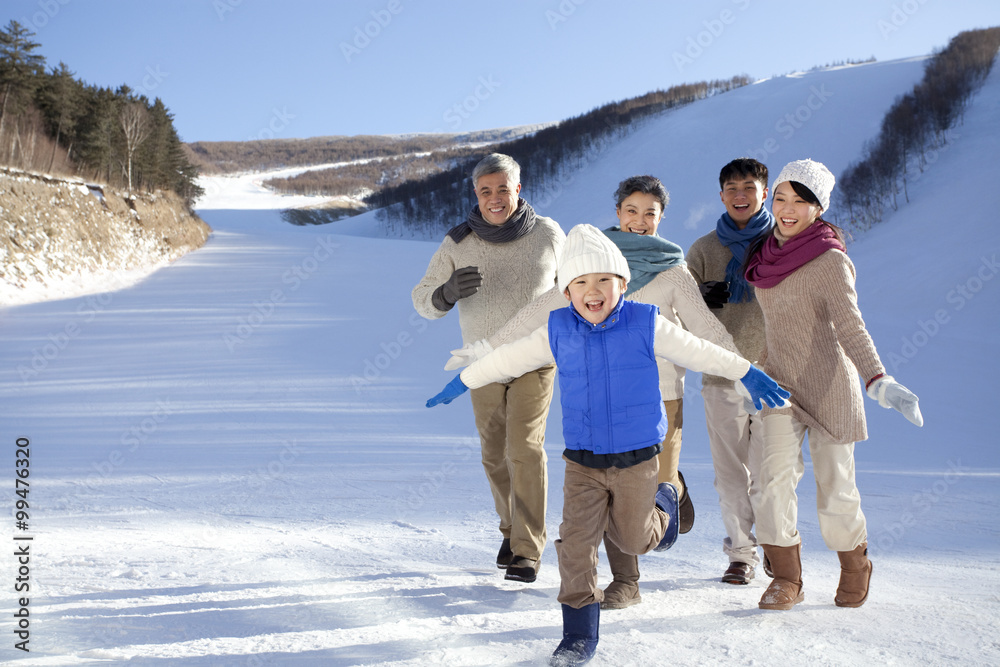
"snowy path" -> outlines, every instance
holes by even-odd
[[[559,635],[558,580],[552,548],[535,586],[509,584],[490,566],[498,541],[466,404],[429,412],[421,402],[447,375],[438,366],[455,332],[414,318],[406,286],[419,277],[433,245],[331,236],[328,230],[284,226],[276,214],[220,213],[208,217],[216,232],[207,247],[139,285],[108,296],[11,308],[1,327],[8,351],[0,391],[8,411],[7,439],[25,435],[32,441],[33,597],[32,653],[18,664],[57,665],[114,663],[220,665],[303,664],[481,665],[542,663]],[[648,664],[667,651],[675,664],[775,664],[794,646],[794,664],[922,664],[932,654],[934,663],[989,664],[997,657],[997,476],[964,467],[863,469],[858,473],[872,526],[900,525],[875,556],[877,592],[864,608],[847,612],[832,606],[837,560],[820,545],[813,512],[803,511],[807,600],[795,614],[766,614],[754,608],[764,581],[740,589],[719,584],[721,528],[697,401],[692,395],[684,465],[699,512],[696,529],[667,554],[643,557],[643,605],[604,616],[598,664]],[[80,331],[36,374],[21,380],[15,368],[25,365],[73,321]],[[555,532],[561,507],[559,436],[550,429],[550,530]],[[807,479],[801,487],[803,508],[814,503]],[[935,543],[938,533],[949,533],[952,544]]]

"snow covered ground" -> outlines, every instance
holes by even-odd
[[[266,171],[223,175],[201,175],[196,182],[206,191],[195,204],[199,210],[222,209],[254,210],[299,208],[329,206],[336,203],[360,203],[346,197],[336,197],[305,195],[279,194],[263,185],[265,181],[276,178],[287,178],[311,171],[341,167],[349,163],[341,162],[303,167],[298,167]]]
[[[373,238],[371,214],[325,227],[293,227],[274,210],[202,210],[214,233],[206,246],[124,290],[0,310],[3,469],[11,538],[1,568],[0,659],[21,665],[511,665],[544,665],[561,633],[555,552],[547,548],[536,584],[507,583],[492,563],[500,541],[467,398],[428,411],[422,404],[452,377],[441,366],[459,339],[456,319],[425,322],[413,311],[409,291],[421,276],[437,242]],[[854,665],[1000,665],[1000,446],[993,421],[998,363],[990,352],[1000,329],[999,232],[992,199],[1000,141],[1000,69],[995,71],[947,146],[910,190],[911,204],[851,245],[863,313],[890,372],[921,396],[923,430],[869,402],[870,441],[857,446],[857,467],[875,567],[870,600],[856,611],[833,606],[838,561],[819,538],[809,472],[800,486],[805,602],[787,613],[757,610],[765,576],[743,588],[718,583],[727,562],[696,376],[689,379],[682,465],[698,513],[695,527],[668,552],[641,557],[643,604],[603,615],[596,665]],[[779,79],[704,101],[649,123],[566,180],[562,193],[537,207],[565,225],[613,220],[611,193],[621,177],[647,170],[662,177],[674,197],[661,233],[685,246],[707,231],[719,210],[716,175],[721,164],[777,133],[774,125],[826,85],[837,114],[805,123],[768,160],[774,171],[790,158],[813,156],[839,172],[877,128],[884,107],[921,76],[917,62],[873,65]],[[549,418],[550,538],[557,533],[563,498],[558,406]],[[29,440],[28,531],[14,527],[17,438]],[[20,596],[28,597],[30,654],[16,650]],[[30,546],[29,574],[19,574],[15,548]],[[29,593],[15,593],[16,577],[28,576]],[[733,121],[734,104],[744,111],[745,127]],[[681,134],[677,121],[706,128]]]

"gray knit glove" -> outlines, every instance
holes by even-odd
[[[476,293],[481,286],[483,278],[477,267],[470,266],[456,269],[446,283],[437,288],[432,295],[432,303],[437,310],[446,311],[451,309],[459,299],[466,298]]]

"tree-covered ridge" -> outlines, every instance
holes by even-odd
[[[246,141],[202,141],[185,144],[189,157],[202,173],[230,173],[274,170],[282,168],[352,162],[393,157],[439,150],[446,150],[469,144],[491,144],[509,140],[540,129],[546,124],[530,126],[520,126],[459,133],[428,133],[405,135],[382,135],[326,136],[307,138],[285,138],[253,139]]]
[[[840,204],[835,214],[841,224],[865,230],[882,219],[886,205],[897,210],[900,193],[908,202],[908,184],[918,179],[926,167],[947,144],[949,130],[958,123],[973,94],[982,86],[992,67],[1000,45],[1000,27],[961,32],[953,38],[946,47],[927,61],[923,78],[910,92],[898,98],[883,119],[879,135],[866,145],[862,158],[848,167],[839,177],[836,195]]]
[[[598,149],[606,142],[627,132],[641,119],[717,94],[750,84],[752,80],[748,75],[739,75],[727,80],[684,84],[621,101],[610,103],[515,140],[484,147],[465,155],[431,153],[427,161],[437,163],[437,170],[427,170],[423,176],[377,189],[365,199],[372,208],[379,208],[379,219],[390,233],[405,227],[431,233],[442,231],[464,219],[475,202],[470,176],[474,164],[487,153],[496,151],[513,156],[522,167],[522,182],[527,174],[535,188],[534,203],[541,204],[558,190],[560,175],[573,170],[593,149]]]
[[[173,116],[159,98],[152,100],[124,85],[114,89],[90,85],[78,80],[65,62],[46,70],[45,58],[38,51],[41,45],[33,40],[35,34],[13,19],[0,33],[0,164],[33,170],[80,176],[130,190],[173,190],[190,204],[202,191],[195,183],[197,171],[188,159],[173,124]]]
[[[469,185],[458,198],[446,193],[457,183],[464,183],[476,162],[492,150],[513,154],[543,192],[547,186],[589,149],[615,135],[628,131],[632,124],[650,115],[750,83],[746,75],[722,81],[687,84],[604,105],[570,120],[535,128],[533,132],[519,132],[511,139],[482,132],[471,135],[420,135],[403,140],[389,137],[360,137],[301,140],[274,140],[263,142],[212,142],[210,154],[218,165],[228,155],[237,163],[252,164],[261,169],[265,160],[270,167],[328,163],[343,160],[343,165],[265,181],[266,186],[287,194],[362,197],[371,208],[391,207],[379,215],[394,225],[429,227],[465,215],[472,204]],[[343,217],[346,212],[338,210],[327,213],[294,214],[295,219],[307,219],[313,224]],[[422,210],[422,204],[432,201],[435,206]],[[449,208],[442,216],[440,203]],[[201,146],[195,143],[189,147],[196,150]],[[302,159],[311,154],[311,162]]]

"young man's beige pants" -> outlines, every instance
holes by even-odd
[[[755,520],[750,494],[755,492],[751,459],[751,449],[760,447],[762,438],[760,418],[748,414],[744,408],[743,399],[732,385],[704,384],[702,390],[710,448],[715,474],[714,485],[719,497],[722,521],[726,535],[723,541],[723,550],[731,562],[742,562],[754,566],[758,564],[757,541],[753,531]]]

